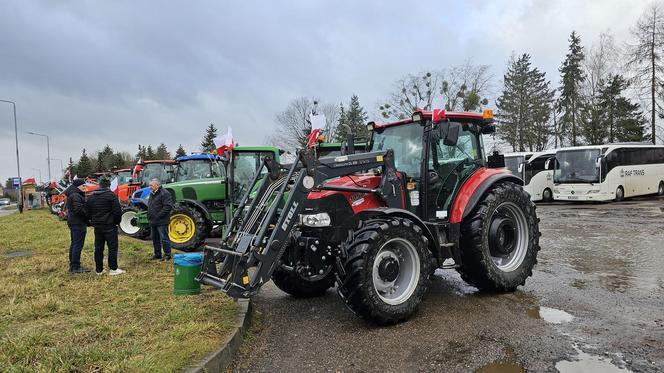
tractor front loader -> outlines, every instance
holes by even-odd
[[[539,247],[539,230],[535,207],[521,187],[521,180],[503,169],[500,160],[485,161],[480,135],[494,131],[491,113],[455,113],[436,110],[428,112],[418,111],[408,120],[383,125],[371,124],[372,137],[366,153],[316,158],[314,149],[300,150],[294,164],[285,167],[268,155],[262,165],[268,170],[259,182],[259,171],[250,185],[257,185],[243,196],[219,246],[205,246],[203,268],[198,278],[199,282],[219,288],[234,298],[252,297],[271,278],[280,289],[298,297],[318,295],[335,285],[346,306],[358,316],[379,324],[391,324],[405,320],[415,313],[427,289],[431,276],[436,268],[457,269],[465,281],[485,291],[496,292],[513,291],[531,275]]]

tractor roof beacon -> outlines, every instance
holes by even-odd
[[[287,167],[266,156],[264,164],[268,171],[251,194],[244,195],[219,246],[206,246],[200,282],[217,287],[233,297],[251,297],[271,278],[283,291],[299,297],[318,295],[336,284],[338,293],[348,308],[361,317],[381,325],[401,322],[414,314],[426,291],[431,276],[436,268],[453,268],[460,272],[463,279],[482,290],[496,292],[513,291],[531,275],[539,248],[539,229],[535,206],[521,186],[521,180],[506,170],[500,160],[486,163],[480,135],[495,132],[491,110],[480,113],[457,113],[437,110],[417,111],[407,120],[386,124],[368,123],[372,134],[366,153],[316,159],[314,149],[299,150],[297,161]]]

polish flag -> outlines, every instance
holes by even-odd
[[[232,133],[232,129],[233,128],[229,127],[227,133],[222,137],[217,137],[215,140],[215,144],[222,144],[218,146],[216,151],[218,155],[223,155],[227,151],[231,151],[235,145]]]
[[[132,171],[132,178],[137,179],[138,175],[138,174],[142,169],[142,158],[139,158],[138,162],[135,165]]]
[[[316,143],[319,137],[326,126],[326,119],[324,115],[320,114],[314,114],[310,114],[311,132],[307,138],[307,148],[313,147]]]
[[[110,186],[110,190],[117,194],[118,188],[118,179],[116,176],[111,182]]]

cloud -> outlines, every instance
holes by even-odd
[[[298,1],[284,3],[249,1],[234,3],[212,1],[178,2],[136,1],[6,2],[0,15],[0,34],[11,36],[0,39],[0,98],[16,100],[19,118],[21,151],[25,170],[40,168],[45,175],[43,139],[23,134],[26,129],[51,134],[53,158],[77,158],[84,147],[94,152],[107,143],[117,149],[134,153],[138,144],[166,143],[173,151],[181,142],[187,150],[196,150],[207,124],[213,122],[223,131],[230,125],[242,145],[259,145],[274,128],[274,116],[296,96],[314,96],[331,103],[346,101],[355,92],[370,114],[375,112],[375,104],[388,94],[394,81],[405,74],[440,68],[466,61],[492,65],[495,76],[500,78],[510,54],[528,52],[554,83],[558,83],[557,68],[566,52],[569,33],[575,28],[587,45],[609,28],[619,40],[627,40],[629,27],[648,4],[619,1],[472,1],[463,2],[445,1],[398,2]],[[11,106],[0,105],[0,176],[2,180],[15,174],[15,168]]]

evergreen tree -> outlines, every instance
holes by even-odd
[[[338,142],[343,142],[346,138],[346,134],[347,130],[345,125],[347,125],[346,120],[346,114],[344,106],[342,101],[342,103],[340,103],[338,123],[337,123],[334,134],[333,141]]]
[[[171,159],[171,155],[166,146],[163,142],[157,148],[156,153],[155,155],[156,159],[162,160]]]
[[[585,80],[585,74],[582,68],[582,63],[584,59],[584,54],[580,39],[574,30],[569,37],[569,51],[559,70],[561,74],[561,79],[560,96],[557,103],[557,111],[562,114],[559,119],[559,127],[556,136],[560,138],[562,146],[564,137],[568,137],[570,145],[575,146],[580,144],[581,111],[583,107],[583,98],[581,92],[581,87]]]
[[[139,144],[138,147],[138,151],[136,154],[136,160],[142,159],[145,160],[147,159],[147,151],[146,147]]]
[[[366,126],[366,122],[368,117],[363,107],[360,105],[358,96],[354,94],[351,97],[347,112],[344,108],[343,104],[340,105],[339,125],[337,127],[335,135],[335,141],[341,142],[346,140],[347,128],[341,125],[342,124],[349,126],[352,133],[354,134],[355,142],[359,142],[368,141],[369,135]]]
[[[154,150],[153,150],[151,145],[148,145],[145,152],[145,156],[144,160],[153,160],[157,159]]]
[[[640,142],[647,139],[645,127],[646,121],[638,103],[631,103],[622,93],[629,87],[629,83],[620,75],[615,75],[609,78],[609,82],[601,92],[600,110],[602,113],[602,122],[604,131],[609,142]]]
[[[112,167],[115,162],[115,156],[113,151],[111,147],[107,144],[102,151],[98,152],[97,157],[96,172],[102,172],[109,171]]]
[[[217,136],[217,129],[212,123],[206,128],[206,132],[201,143],[201,151],[206,152],[211,152],[217,149],[217,147],[214,142],[214,140]]]
[[[75,172],[74,177],[76,174],[79,178],[83,178],[90,177],[93,173],[93,166],[90,159],[86,153],[86,149],[83,149],[81,156],[77,164],[75,169],[76,173]]]
[[[181,144],[180,143],[178,149],[177,149],[175,154],[175,158],[181,157],[186,155],[186,151],[185,150]]]
[[[513,151],[540,151],[545,149],[552,131],[549,124],[554,91],[549,88],[550,82],[546,80],[544,72],[540,72],[537,68],[531,66],[530,55],[524,54],[517,59],[512,58],[504,79],[504,87],[501,95],[496,102],[498,111],[496,117],[500,124],[499,136],[511,146]]]

